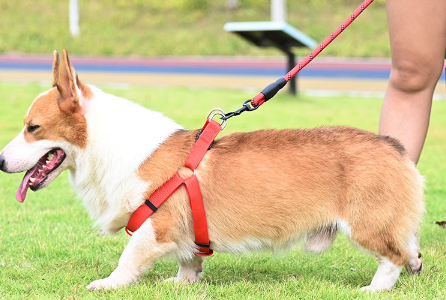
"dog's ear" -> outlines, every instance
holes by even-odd
[[[81,108],[79,101],[79,97],[78,93],[79,89],[76,81],[78,80],[74,69],[69,60],[67,51],[64,49],[62,53],[61,61],[59,63],[59,58],[56,51],[53,64],[54,84],[57,88],[60,94],[59,101],[59,106],[61,110],[67,113],[72,113],[79,112]]]

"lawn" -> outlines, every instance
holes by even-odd
[[[162,281],[175,275],[177,270],[177,262],[163,259],[138,284],[121,290],[88,292],[85,288],[91,281],[108,276],[117,265],[119,257],[129,238],[124,232],[111,236],[98,235],[81,203],[69,185],[67,174],[63,174],[49,187],[37,193],[30,193],[23,205],[13,199],[23,174],[0,174],[0,298],[5,299],[383,299],[446,299],[446,231],[433,222],[446,220],[446,117],[446,102],[437,100],[434,104],[430,132],[418,167],[427,180],[426,197],[427,210],[420,232],[424,269],[422,275],[409,277],[403,272],[394,289],[390,293],[367,294],[359,291],[360,286],[369,285],[378,265],[373,258],[357,250],[341,234],[328,252],[320,256],[303,253],[296,249],[284,254],[256,253],[238,256],[217,253],[206,261],[203,281],[194,285],[166,283]],[[312,127],[326,125],[349,125],[377,132],[381,100],[370,98],[311,97],[303,95],[297,98],[282,93],[256,111],[231,119],[222,134],[268,128]],[[215,106],[227,111],[239,108],[244,101],[255,95],[241,91],[143,88],[117,89],[106,87],[107,91],[127,98],[164,113],[189,129],[195,129],[202,125],[207,114]],[[36,84],[23,85],[0,83],[0,149],[21,130],[23,117],[34,97],[50,87]]]

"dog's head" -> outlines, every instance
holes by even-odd
[[[52,89],[39,95],[32,104],[24,118],[24,127],[20,134],[5,147],[0,154],[0,170],[9,173],[17,173],[27,171],[16,194],[17,201],[24,202],[28,188],[35,191],[47,186],[64,170],[74,165],[74,156],[78,149],[84,148],[87,140],[87,129],[85,115],[91,94],[89,88],[80,82],[72,65],[69,60],[67,52],[63,50],[61,60],[56,50],[54,54],[53,69],[54,80]]]

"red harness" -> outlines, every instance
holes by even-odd
[[[138,208],[131,216],[126,228],[126,232],[130,235],[138,229],[178,188],[183,184],[185,185],[187,192],[189,196],[193,219],[195,236],[195,243],[199,252],[194,255],[203,256],[209,256],[214,253],[210,248],[210,244],[207,224],[203,201],[198,181],[195,172],[197,167],[218,134],[222,129],[221,125],[212,119],[208,119],[202,129],[199,137],[186,160],[185,167],[191,169],[194,173],[191,177],[184,179],[180,176],[178,172],[162,186],[153,193],[145,203]]]

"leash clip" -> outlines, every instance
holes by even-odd
[[[222,130],[226,127],[227,123],[227,119],[224,118],[225,114],[223,110],[219,108],[214,108],[214,109],[210,111],[207,117],[207,120],[211,120],[215,118],[216,116],[220,116],[221,121],[222,120],[220,124]]]
[[[239,109],[235,111],[227,113],[220,117],[220,119],[224,120],[224,121],[234,116],[237,116],[246,111],[253,111],[259,108],[260,105],[254,106],[253,106],[250,104],[252,100],[250,99],[246,101],[245,101],[242,107]]]

